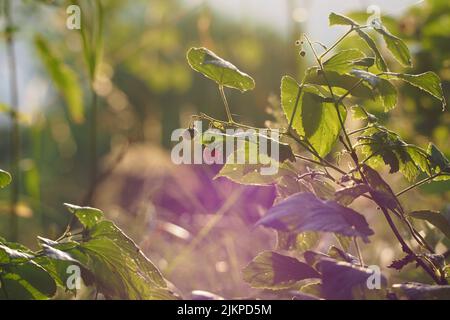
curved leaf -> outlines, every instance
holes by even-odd
[[[356,29],[357,34],[364,40],[375,55],[375,61],[377,68],[381,70],[382,71],[388,71],[388,69],[386,63],[377,46],[377,45],[373,39],[364,31],[360,29]]]
[[[65,203],[64,205],[67,207],[70,212],[74,214],[85,228],[89,229],[95,226],[98,222],[102,220],[104,215],[102,211],[98,209],[89,207],[82,207],[70,204]]]
[[[370,228],[365,218],[354,210],[343,206],[332,200],[323,201],[311,193],[299,193],[291,196],[273,206],[261,220],[256,224],[272,228],[278,230],[293,232],[318,231],[327,232],[332,232],[347,236],[361,237],[366,242],[368,242],[368,236],[375,234]]]
[[[241,71],[235,66],[229,62],[221,58],[211,51],[205,48],[191,48],[186,55],[189,63],[192,68],[219,84],[227,87],[237,89],[242,92],[253,89],[255,85],[253,78]]]
[[[380,27],[376,27],[375,30],[382,35],[386,43],[387,47],[397,61],[405,67],[412,67],[411,55],[409,50],[405,43],[399,38],[393,35],[382,25]]]
[[[436,73],[430,71],[421,74],[415,75],[396,73],[388,73],[387,76],[395,79],[399,79],[405,81],[414,86],[426,92],[442,102],[443,111],[446,106],[446,101],[444,96],[440,78]]]
[[[353,20],[343,15],[332,12],[329,16],[329,24],[330,26],[337,25],[342,25],[357,26],[358,24]]]
[[[324,62],[323,66],[326,71],[333,71],[341,73],[346,73],[351,71],[355,66],[355,61],[361,61],[365,56],[363,52],[357,49],[349,49],[347,50],[339,51]]]

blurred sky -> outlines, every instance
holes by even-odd
[[[331,31],[328,27],[328,16],[331,11],[343,13],[356,10],[366,10],[369,6],[374,5],[379,7],[382,14],[393,15],[397,15],[409,7],[424,2],[424,0],[291,0],[187,0],[183,0],[189,5],[194,6],[199,3],[206,2],[217,11],[231,18],[243,21],[247,19],[257,22],[269,25],[284,34],[285,34],[290,23],[288,19],[300,21],[304,23],[307,31],[311,37],[326,40],[331,40],[340,30]],[[291,13],[289,2],[295,9]]]
[[[344,13],[355,10],[365,10],[371,5],[379,6],[382,14],[397,15],[412,5],[420,5],[421,0],[182,0],[188,8],[193,10],[205,2],[217,12],[238,22],[264,24],[276,30],[282,35],[287,35],[288,25],[293,22],[297,24],[301,30],[306,30],[311,38],[318,40],[326,44],[334,40],[342,31],[341,27],[328,28],[328,14],[332,11]],[[48,92],[48,84],[37,76],[35,68],[37,62],[33,54],[33,50],[25,40],[19,39],[16,44],[17,48],[18,76],[20,91],[19,96],[21,109],[26,112],[38,108],[42,105]],[[0,44],[0,103],[10,103],[9,88],[7,84],[8,74],[6,63],[5,46]],[[33,26],[22,26],[25,30]],[[1,117],[0,124],[4,123]],[[290,3],[293,8],[291,11]]]

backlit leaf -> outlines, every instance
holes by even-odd
[[[287,76],[282,78],[281,91],[281,100],[283,111],[289,123],[293,118],[292,126],[300,136],[304,136],[321,156],[327,155],[332,149],[341,129],[338,114],[333,103],[327,101],[319,92],[315,87],[306,85],[302,87],[291,77]],[[344,122],[346,117],[346,109],[339,107]]]
[[[443,110],[445,109],[446,105],[446,101],[444,96],[442,87],[441,82],[439,77],[436,73],[432,72],[426,72],[421,74],[415,75],[396,73],[388,73],[387,75],[389,78],[398,79],[405,81],[414,86],[426,92],[442,102]]]
[[[247,74],[237,69],[237,67],[225,60],[221,58],[211,51],[205,48],[191,48],[187,54],[187,58],[190,65],[193,69],[201,73],[214,81],[220,85],[240,90],[242,92],[253,89],[255,85],[254,80]]]

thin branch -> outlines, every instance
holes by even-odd
[[[437,173],[418,182],[408,187],[401,191],[396,194],[397,197],[402,195],[407,192],[428,182],[432,180],[441,175],[441,173]]]
[[[324,52],[321,54],[319,58],[322,60],[323,57],[325,56],[341,43],[349,34],[353,32],[354,29],[352,28],[349,30],[344,34],[329,48]]]
[[[228,120],[229,123],[234,123],[230,109],[228,103],[227,99],[225,94],[223,85],[219,85],[219,91],[224,104]]]

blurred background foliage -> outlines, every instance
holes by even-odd
[[[130,234],[168,277],[184,294],[196,289],[207,290],[229,297],[244,297],[254,293],[242,281],[241,269],[261,250],[273,248],[276,239],[271,232],[252,228],[253,223],[270,207],[275,197],[275,189],[268,187],[244,187],[221,179],[212,180],[218,168],[205,166],[174,166],[170,160],[171,134],[174,129],[188,126],[192,114],[203,112],[217,118],[226,117],[215,85],[190,69],[184,57],[190,46],[205,46],[232,62],[256,80],[256,90],[245,94],[229,92],[229,101],[236,120],[263,127],[276,119],[281,75],[299,76],[312,57],[300,58],[293,43],[315,17],[307,13],[312,1],[284,0],[286,28],[280,31],[263,22],[252,22],[243,17],[234,19],[222,13],[218,4],[212,6],[210,1],[152,0],[121,1],[103,0],[103,39],[94,44],[102,55],[94,85],[95,92],[99,96],[97,124],[98,128],[99,179],[93,189],[89,177],[89,120],[91,104],[89,72],[83,54],[83,43],[79,32],[66,29],[66,8],[72,1],[42,1],[13,1],[14,37],[16,42],[19,68],[19,99],[22,140],[20,169],[19,240],[27,244],[34,243],[35,235],[58,236],[69,220],[61,204],[66,202],[98,206]],[[398,16],[382,15],[383,21],[394,34],[407,40],[414,57],[412,73],[435,71],[442,78],[445,95],[450,96],[450,3],[444,0],[429,0],[404,7]],[[439,103],[411,87],[400,88],[401,97],[397,108],[387,116],[379,105],[367,107],[407,141],[426,147],[427,141],[432,140],[448,155],[450,151],[450,114],[442,111]],[[368,208],[363,202],[358,204],[378,232],[371,245],[364,248],[365,259],[370,263],[381,265],[384,272],[399,275],[384,268],[396,257],[400,258],[399,249],[374,208]],[[3,31],[0,41],[0,167],[8,170],[9,119],[8,68]],[[403,200],[407,209],[417,210],[430,207],[441,211],[450,200],[450,184],[442,182],[426,186],[405,196]],[[0,192],[0,235],[8,235],[8,190]],[[94,28],[92,12],[96,10],[90,1],[79,0],[87,28]],[[348,14],[357,20],[367,20],[366,3],[360,0],[358,10]],[[400,191],[407,183],[398,174],[389,179]],[[315,40],[326,42],[330,29],[324,24]],[[437,244],[441,238],[437,232],[429,232],[430,242]],[[418,270],[411,268],[401,279],[414,275]],[[351,47],[357,39],[350,39],[341,45]],[[334,10],[339,11],[339,0],[333,0]],[[430,226],[424,224],[421,229],[430,230]],[[323,239],[321,246],[326,246],[328,239]],[[6,29],[3,17],[0,26]]]

